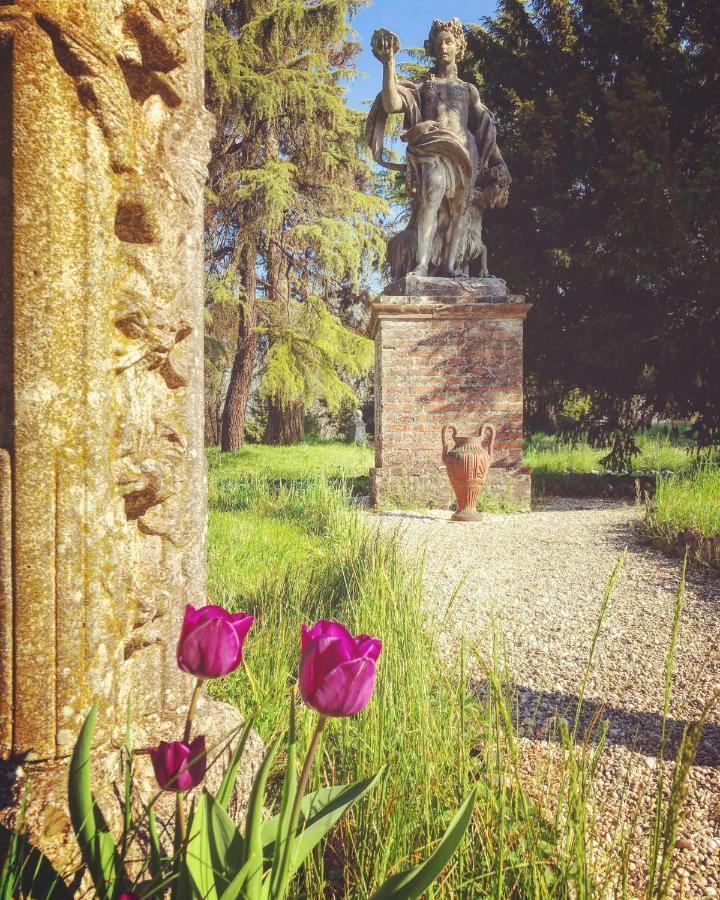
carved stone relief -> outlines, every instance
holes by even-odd
[[[202,195],[208,160],[211,119],[203,107],[203,4],[198,0],[117,0],[111,3],[58,4],[47,0],[22,0],[15,7],[0,7],[0,39],[20,40],[24,53],[14,62],[20,180],[35,197],[41,170],[51,171],[58,146],[67,159],[63,182],[48,186],[52,223],[42,222],[36,247],[26,242],[29,224],[18,219],[18,247],[28,286],[16,285],[13,303],[22,328],[32,330],[21,339],[43,358],[47,374],[36,369],[16,379],[31,386],[21,392],[21,423],[9,443],[0,481],[7,478],[15,454],[20,461],[16,485],[19,506],[53,502],[58,523],[54,534],[47,528],[43,546],[19,523],[21,556],[25,543],[38,558],[56,559],[55,581],[68,595],[53,593],[52,579],[33,590],[45,615],[54,607],[56,655],[48,645],[46,665],[55,669],[45,710],[39,693],[28,688],[27,719],[3,745],[21,751],[34,743],[39,753],[66,752],[66,735],[76,731],[90,696],[101,696],[115,712],[136,689],[135,704],[173,703],[174,643],[185,602],[199,599],[203,589],[204,463],[202,452]],[[48,278],[37,291],[33,286],[43,275],[33,256],[44,252]],[[45,116],[50,135],[44,147],[35,137]],[[29,315],[34,293],[44,305],[40,316]],[[82,631],[68,619],[71,614],[88,622]],[[29,611],[19,627],[32,629],[34,620]],[[3,672],[4,714],[9,676]],[[11,382],[2,372],[2,398]],[[66,680],[76,662],[75,683]],[[12,608],[12,599],[0,601],[4,610]],[[34,500],[25,502],[26,483]],[[32,472],[33,460],[45,470]],[[33,434],[33,417],[42,427]]]

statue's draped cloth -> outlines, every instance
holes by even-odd
[[[397,89],[402,100],[404,121],[401,137],[407,144],[407,165],[388,162],[383,158],[384,140],[387,117],[382,100],[382,94],[378,94],[369,113],[366,125],[366,137],[375,161],[388,168],[407,171],[406,186],[408,194],[415,194],[421,184],[422,165],[432,158],[441,165],[445,176],[445,197],[453,201],[453,205],[464,211],[471,199],[477,176],[485,171],[496,146],[496,130],[491,114],[486,110],[474,132],[474,141],[469,141],[469,152],[457,136],[434,121],[422,119],[420,90],[423,85],[407,80],[398,80]]]

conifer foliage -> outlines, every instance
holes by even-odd
[[[501,0],[496,17],[470,32],[464,75],[476,82],[487,105],[497,113],[501,145],[513,175],[513,203],[494,216],[489,241],[498,273],[536,304],[527,323],[527,385],[531,425],[545,426],[549,409],[558,409],[575,388],[590,399],[585,418],[599,424],[590,437],[610,449],[607,465],[626,465],[634,452],[631,430],[648,423],[654,414],[696,418],[695,433],[700,445],[720,442],[720,80],[720,4],[712,0]]]
[[[268,406],[267,441],[292,443],[302,437],[303,412],[308,404],[321,399],[334,409],[351,394],[346,377],[368,370],[372,363],[369,341],[347,330],[338,317],[342,307],[334,298],[358,289],[361,277],[381,262],[384,246],[379,220],[387,205],[373,194],[373,173],[359,150],[363,117],[345,106],[341,78],[348,75],[357,47],[349,38],[348,18],[355,5],[345,0],[324,0],[312,4],[289,0],[210,0],[206,24],[207,104],[218,120],[210,167],[206,230],[208,334],[208,402],[216,417],[225,391],[224,373],[232,361],[220,428],[222,449],[233,450],[242,446],[248,400],[253,384]]]

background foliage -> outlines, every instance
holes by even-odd
[[[292,0],[213,0],[208,7],[206,29],[207,103],[219,123],[212,149],[206,234],[208,333],[208,438],[230,451],[242,446],[249,396],[257,395],[267,404],[266,440],[289,443],[301,439],[304,409],[311,403],[322,400],[333,410],[354,396],[349,381],[367,371],[372,361],[369,342],[359,334],[366,297],[362,280],[379,265],[385,250],[379,220],[387,205],[374,189],[376,178],[361,147],[362,115],[346,107],[342,80],[352,75],[352,61],[359,47],[350,39],[349,20],[355,5],[343,0],[325,0],[314,5]]]
[[[720,6],[710,0],[500,0],[496,16],[470,30],[463,75],[474,81],[498,119],[499,141],[514,179],[508,209],[494,212],[487,232],[492,267],[535,304],[526,327],[528,422],[531,429],[572,424],[561,420],[564,401],[574,389],[589,399],[580,419],[594,444],[611,448],[607,462],[616,468],[634,453],[633,428],[647,426],[654,415],[694,418],[694,436],[701,446],[720,440],[720,320],[716,287],[720,273]]]

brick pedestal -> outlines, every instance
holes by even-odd
[[[522,296],[509,294],[504,282],[497,278],[452,280],[441,278],[407,276],[389,287],[373,307],[370,332],[375,341],[375,466],[370,473],[372,502],[380,506],[449,506],[455,499],[441,457],[441,426],[454,423],[460,435],[475,433],[482,423],[490,420],[497,428],[494,459],[485,491],[528,507],[530,502],[530,471],[522,465],[522,357],[523,321],[530,307]]]

